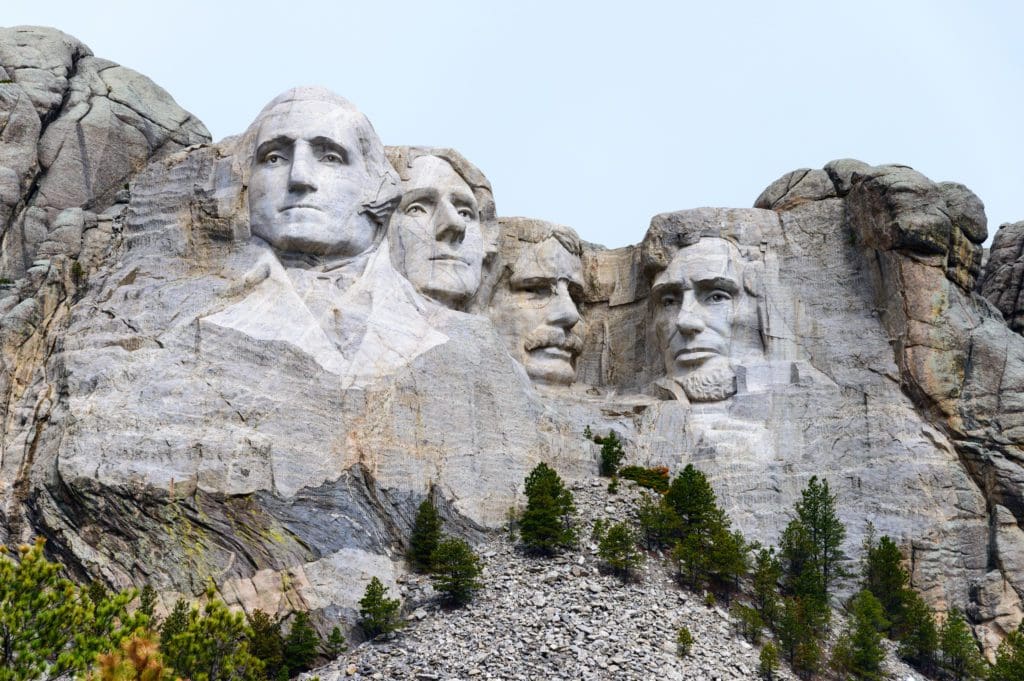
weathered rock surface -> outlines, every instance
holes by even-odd
[[[354,605],[371,575],[395,586],[404,573],[403,546],[418,502],[432,494],[452,530],[481,540],[520,503],[523,477],[538,461],[549,461],[568,481],[590,481],[599,453],[581,432],[618,432],[631,462],[679,468],[692,461],[707,473],[734,523],[751,538],[773,543],[810,475],[825,476],[838,494],[854,557],[868,520],[904,548],[915,585],[935,608],[966,605],[990,647],[1020,619],[1024,584],[1024,339],[1011,328],[1020,283],[1010,228],[981,273],[986,224],[982,201],[961,184],[936,183],[905,166],[873,166],[847,159],[787,174],[769,186],[750,209],[701,208],[657,215],[641,245],[611,250],[580,242],[572,230],[525,218],[502,218],[499,238],[476,226],[474,257],[454,263],[415,262],[415,283],[396,270],[386,231],[396,205],[414,215],[435,210],[430,201],[401,201],[394,169],[375,167],[371,184],[381,201],[331,207],[378,230],[368,247],[354,254],[289,251],[253,235],[249,198],[254,173],[313,173],[278,186],[287,206],[265,185],[260,199],[279,213],[313,210],[296,199],[318,191],[312,178],[347,172],[351,153],[301,119],[299,138],[259,145],[262,121],[341,99],[311,89],[286,92],[245,134],[210,145],[202,126],[144,77],[93,57],[78,41],[50,29],[0,29],[1,198],[3,202],[0,305],[0,541],[20,541],[40,532],[72,570],[119,586],[151,582],[167,598],[199,595],[210,579],[230,603],[267,612],[312,609],[320,622],[354,619]],[[414,248],[413,236],[449,260],[473,219],[494,225],[487,178],[458,156],[446,186],[488,191],[426,227],[409,228],[401,248]],[[462,288],[443,306],[430,273],[453,271]],[[358,151],[387,159],[368,123],[358,133]],[[358,112],[345,102],[338,121],[356,120]],[[340,124],[329,132],[343,141],[352,130]]]

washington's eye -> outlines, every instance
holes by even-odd
[[[267,164],[274,165],[281,163],[285,160],[284,156],[276,152],[269,152],[263,157],[263,162]]]
[[[713,291],[706,297],[706,301],[710,303],[721,303],[729,301],[732,299],[732,296],[728,293],[724,291]]]

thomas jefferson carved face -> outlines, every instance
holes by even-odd
[[[359,112],[349,105],[318,98],[283,100],[261,114],[249,187],[250,224],[252,233],[268,242],[278,251],[333,256],[352,256],[366,251],[375,242],[378,226],[372,216],[363,210],[366,197],[373,189],[359,136],[373,135],[372,129]]]
[[[580,320],[578,305],[583,289],[582,266],[579,257],[571,253],[553,236],[524,248],[515,263],[506,286],[499,286],[492,308],[510,351],[524,366],[531,379],[541,384],[568,385],[575,380],[575,361],[582,348],[582,338],[575,328]]]
[[[391,220],[389,231],[392,247],[392,262],[419,291],[451,308],[462,309],[480,286],[484,248],[478,204],[472,189],[447,161],[435,156],[420,156],[412,162],[407,179],[403,181],[403,197]]]
[[[756,314],[743,283],[743,259],[735,245],[725,239],[707,237],[677,252],[666,269],[656,276],[652,286],[651,299],[654,310],[655,329],[667,376],[681,385],[692,401],[712,401],[724,399],[735,393],[735,380],[730,361],[741,349],[739,345],[745,334],[741,327],[753,325],[756,331]]]

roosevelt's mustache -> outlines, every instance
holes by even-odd
[[[574,356],[580,353],[584,344],[581,336],[573,332],[567,333],[557,328],[546,327],[533,330],[524,340],[524,347],[527,352],[544,347],[556,347],[568,351]]]

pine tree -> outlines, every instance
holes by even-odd
[[[190,609],[188,603],[183,599],[177,599],[170,613],[160,627],[160,650],[167,650],[170,641],[178,634],[184,631],[188,624],[188,621]]]
[[[338,626],[335,626],[323,646],[323,654],[330,659],[335,659],[348,650],[347,640]]]
[[[606,437],[594,436],[594,442],[601,445],[600,462],[600,475],[607,477],[611,477],[616,474],[624,456],[624,451],[621,442],[613,430]]]
[[[1009,633],[997,649],[995,662],[989,672],[988,681],[1021,681],[1024,677],[1024,622],[1022,622],[1016,631]]]
[[[887,535],[876,542],[866,541],[866,550],[862,586],[873,594],[881,604],[887,618],[891,624],[890,633],[897,631],[904,616],[907,587],[909,583],[909,575],[902,563],[902,555],[897,546]]]
[[[598,547],[598,556],[603,560],[610,570],[619,575],[624,580],[628,580],[633,570],[643,562],[643,556],[637,548],[637,537],[629,526],[624,523],[617,523],[609,528],[600,539]]]
[[[442,524],[436,508],[429,498],[420,503],[410,538],[408,556],[414,570],[420,573],[429,573],[432,566],[430,562],[432,554],[437,547],[441,537]]]
[[[401,625],[398,619],[400,604],[399,599],[388,599],[385,594],[388,590],[377,577],[373,577],[365,590],[363,598],[359,601],[360,609],[360,617],[359,624],[368,639],[372,640],[378,636],[397,630]]]
[[[714,580],[720,585],[727,601],[732,591],[738,589],[740,579],[746,575],[749,569],[749,547],[740,530],[729,531],[729,519],[722,514],[721,519],[716,522],[711,531],[711,548],[709,560],[709,571]]]
[[[552,555],[560,549],[569,547],[575,544],[576,538],[571,522],[575,509],[572,495],[555,471],[544,463],[540,463],[528,475],[525,482],[527,505],[520,520],[519,527],[521,540],[528,550],[545,555]]]
[[[985,665],[973,636],[961,612],[953,608],[949,613],[939,632],[939,649],[941,653],[941,666],[957,681],[975,678],[982,676]]]
[[[938,644],[938,633],[933,615],[919,593],[909,590],[904,595],[904,603],[901,620],[894,632],[899,643],[899,655],[917,668],[927,672],[933,668]]]
[[[433,568],[431,576],[435,588],[450,605],[460,606],[470,602],[476,591],[482,587],[479,577],[483,571],[479,558],[464,540],[456,538],[449,538],[440,542],[431,557]]]
[[[152,632],[140,630],[140,632],[122,641],[120,649],[98,655],[93,671],[86,677],[87,681],[171,681],[173,676],[164,663],[160,654],[157,641],[153,639]]]
[[[272,617],[260,609],[255,609],[247,618],[251,634],[249,642],[249,652],[263,662],[267,679],[276,679],[283,668],[287,673],[287,668],[284,663],[284,640],[281,630],[281,621],[276,617]]]
[[[111,594],[104,588],[80,587],[60,576],[61,565],[47,560],[44,555],[44,542],[40,538],[31,546],[23,546],[16,550],[16,558],[0,555],[0,681],[13,681],[84,673],[95,661],[97,654],[115,649],[136,630],[148,624],[149,619],[143,612],[128,613],[127,606],[138,594],[133,590]]]
[[[265,677],[264,664],[248,650],[253,631],[247,625],[243,614],[230,611],[223,602],[214,598],[212,589],[207,592],[208,602],[201,611],[193,607],[188,614],[186,627],[171,638],[166,647],[161,646],[161,651],[166,662],[179,677],[190,679],[207,679],[211,681],[259,681]]]
[[[776,647],[773,643],[769,642],[764,645],[761,651],[759,658],[759,672],[762,678],[766,681],[771,681],[775,678],[778,665],[778,651]]]
[[[819,601],[819,607],[827,611],[829,593],[837,581],[847,576],[842,564],[846,557],[841,547],[846,535],[845,528],[836,516],[836,496],[831,494],[827,481],[812,476],[802,494],[802,499],[795,504],[796,516],[784,530],[781,542],[781,551],[786,574],[787,587],[791,593],[805,599],[812,598]]]
[[[835,670],[860,681],[877,681],[882,678],[881,664],[885,657],[885,652],[882,646],[882,632],[890,626],[885,617],[883,607],[870,591],[862,590],[850,602],[850,628],[842,635],[834,650],[832,666]]]
[[[154,616],[154,612],[157,598],[155,590],[151,585],[147,583],[143,587],[139,593],[139,604],[138,611],[146,615],[149,619],[152,626],[155,621]]]
[[[675,537],[681,536],[682,530],[680,520],[673,510],[660,495],[653,498],[648,494],[643,494],[641,498],[637,512],[638,520],[644,543],[649,550],[663,549],[672,546]]]
[[[673,480],[665,497],[666,503],[674,510],[682,525],[681,532],[683,536],[690,534],[696,528],[709,527],[715,518],[717,509],[716,496],[705,475],[689,463],[680,474]]]
[[[754,607],[757,609],[766,625],[774,629],[779,609],[779,600],[778,587],[782,574],[782,567],[777,557],[773,547],[761,547],[756,550],[752,579]]]
[[[793,670],[800,675],[813,675],[820,669],[823,654],[821,636],[821,611],[816,603],[809,603],[798,597],[787,597],[782,600],[776,628],[780,648]]]
[[[308,612],[298,611],[295,616],[288,634],[284,639],[283,656],[290,677],[310,669],[317,656],[318,650],[321,644],[321,639],[311,624]]]

